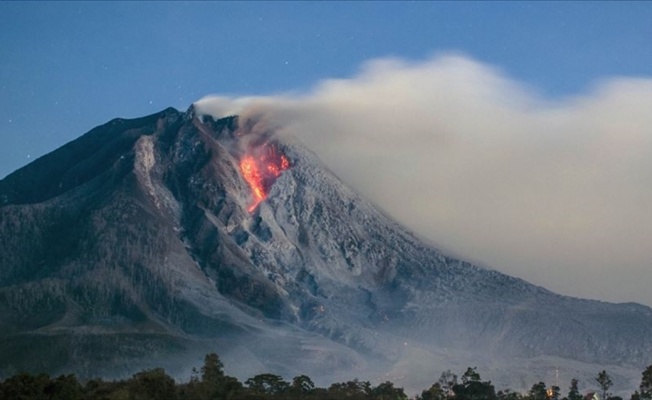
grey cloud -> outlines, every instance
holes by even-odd
[[[353,78],[323,81],[308,93],[248,98],[207,97],[195,103],[199,111],[217,116],[233,114],[264,116],[265,121],[280,132],[297,136],[313,150],[336,174],[403,224],[447,251],[564,294],[613,301],[636,301],[652,306],[652,254],[649,250],[652,228],[652,78],[611,78],[598,83],[584,95],[552,100],[538,96],[535,90],[506,76],[501,71],[458,54],[437,56],[422,62],[387,59],[372,61]]]

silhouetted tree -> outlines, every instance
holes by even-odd
[[[235,398],[243,389],[242,384],[236,379],[224,374],[223,365],[217,354],[210,353],[205,356],[204,363],[201,369],[201,381],[198,381],[194,368],[190,383],[184,388],[184,395],[191,396],[190,400],[197,398],[201,400],[226,400]]]
[[[559,386],[553,385],[548,390],[548,398],[554,400],[559,400],[561,393],[560,394],[561,389]]]
[[[609,388],[613,385],[613,383],[610,377],[606,371],[607,370],[602,370],[595,379],[599,386],[602,392],[602,396],[601,398],[605,400],[612,394],[608,392]]]
[[[304,375],[300,375],[293,378],[293,380],[290,389],[293,395],[297,398],[303,398],[312,391],[315,387],[314,383],[308,376]]]
[[[452,395],[452,390],[454,386],[458,383],[457,379],[457,375],[453,373],[449,370],[445,370],[447,371],[442,372],[438,381],[442,389],[445,393],[448,396]]]
[[[528,392],[529,396],[534,400],[546,400],[547,398],[546,384],[543,382],[539,382],[535,384],[534,384]]]
[[[201,369],[201,381],[205,383],[218,385],[221,379],[224,375],[223,369],[223,365],[219,357],[216,353],[210,353],[205,356],[204,364]]]
[[[129,400],[158,400],[160,399],[173,400],[177,399],[176,392],[175,380],[165,373],[164,369],[160,368],[148,370],[135,374],[127,383],[129,391]]]
[[[192,367],[190,379],[186,384],[180,384],[177,388],[178,398],[185,400],[203,400],[206,396],[202,392],[203,387],[199,379],[199,371],[194,367]]]
[[[424,390],[418,398],[418,399],[423,400],[445,400],[447,397],[447,392],[442,388],[440,383],[438,382],[431,386],[428,390]]]
[[[641,383],[639,387],[640,393],[640,398],[645,399],[652,399],[652,364],[643,371],[642,376]]]
[[[499,400],[519,400],[523,399],[523,397],[520,393],[511,391],[510,389],[506,389],[497,392],[496,397]]]
[[[371,387],[370,383],[366,381],[362,382],[357,379],[356,379],[342,383],[333,383],[328,389],[328,399],[347,399],[351,400],[366,399],[371,395]]]
[[[462,383],[453,386],[453,390],[456,400],[491,400],[496,399],[495,387],[492,385],[490,381],[482,382],[479,374],[474,366],[474,368],[468,368],[461,378]]]
[[[141,371],[126,381],[104,381],[100,379],[89,380],[83,387],[74,375],[62,375],[53,380],[46,374],[33,375],[28,373],[20,373],[0,382],[0,400],[162,400],[357,400],[407,400],[404,390],[387,381],[373,388],[368,381],[362,382],[356,379],[341,383],[334,383],[328,389],[316,388],[311,378],[305,375],[296,376],[289,384],[280,376],[272,374],[259,374],[246,381],[246,388],[235,378],[225,375],[221,361],[214,352],[205,356],[203,368],[199,372],[194,367],[189,382],[179,385],[161,368]],[[457,383],[457,376],[448,370],[427,390],[422,391],[417,400],[531,400],[559,400],[559,387],[553,386],[546,390],[545,382],[537,382],[525,395],[505,389],[496,393],[491,381],[483,381],[475,368],[468,368],[461,377],[461,383]],[[631,400],[652,400],[652,364],[643,371],[639,391],[632,393]],[[609,389],[614,385],[610,377],[603,369],[595,379],[600,386],[603,400],[623,400],[617,396],[610,396]],[[568,396],[562,400],[582,400],[578,387],[578,379],[571,379]]]
[[[480,376],[478,372],[477,371],[477,367],[468,367],[465,373],[463,374],[461,378],[462,384],[466,384],[471,381],[480,381]]]
[[[28,373],[20,373],[5,380],[0,387],[0,398],[3,399],[47,400],[48,396],[45,392],[46,387],[50,384],[50,377],[46,374],[33,375]]]
[[[578,384],[578,380],[574,378],[571,380],[571,384],[569,390],[568,396],[568,400],[582,400],[583,396],[579,393]]]
[[[219,393],[222,395],[221,399],[228,400],[235,398],[243,391],[243,387],[242,383],[237,380],[235,377],[225,376],[221,384],[221,388]]]
[[[380,384],[372,389],[371,392],[373,399],[380,400],[407,400],[408,398],[405,394],[403,388],[395,388],[392,382],[387,381]]]
[[[69,375],[62,375],[49,383],[45,389],[46,394],[48,394],[50,400],[81,400],[83,397],[83,388],[75,376],[71,374]]]
[[[94,379],[88,381],[84,387],[84,396],[85,400],[95,400],[118,399],[128,399],[129,395],[127,384],[125,381],[104,381],[101,379]]]
[[[245,383],[254,393],[265,395],[276,395],[284,393],[289,388],[289,384],[280,376],[272,374],[260,374],[248,379]]]

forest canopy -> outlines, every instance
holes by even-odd
[[[178,383],[161,368],[144,370],[125,380],[105,381],[99,378],[81,382],[72,374],[52,378],[46,374],[19,373],[0,382],[0,399],[25,400],[275,400],[311,399],[316,400],[408,400],[404,390],[387,381],[374,386],[367,381],[361,381],[355,378],[346,382],[334,383],[327,388],[316,387],[311,378],[305,375],[299,375],[288,381],[281,376],[269,373],[259,374],[242,382],[224,373],[224,367],[218,355],[212,352],[205,356],[204,363],[200,370],[194,368],[189,382]],[[580,400],[584,399],[623,400],[609,391],[614,383],[606,370],[599,372],[592,383],[596,390],[583,394],[578,391],[578,379],[572,379],[567,390],[554,386],[548,386],[543,382],[534,383],[529,391],[521,393],[506,389],[497,390],[490,381],[483,381],[476,368],[469,368],[459,377],[449,370],[445,371],[433,385],[413,398],[417,400],[549,400]],[[639,388],[631,395],[630,400],[652,399],[652,364],[643,371]]]

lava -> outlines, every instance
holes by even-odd
[[[248,208],[248,212],[253,212],[256,208],[267,196],[269,190],[275,181],[283,171],[288,169],[290,165],[289,161],[286,156],[278,152],[275,145],[264,145],[263,147],[243,156],[240,161],[240,169],[243,177],[251,189],[253,200],[252,204]]]

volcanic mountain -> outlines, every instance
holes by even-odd
[[[211,350],[219,353],[228,373],[245,378],[266,371],[290,377],[306,373],[322,384],[354,377],[389,380],[407,388],[427,389],[445,369],[462,370],[471,365],[499,385],[525,389],[555,372],[564,388],[573,376],[587,380],[606,367],[617,384],[633,388],[642,368],[652,362],[652,309],[636,304],[612,304],[561,296],[527,282],[453,258],[423,242],[345,185],[296,139],[250,129],[256,121],[198,115],[192,106],[185,114],[171,108],[137,120],[114,119],[0,180],[0,371],[4,376],[24,369],[54,373],[74,372],[82,376],[125,376],[147,367],[162,366],[179,377]]]

